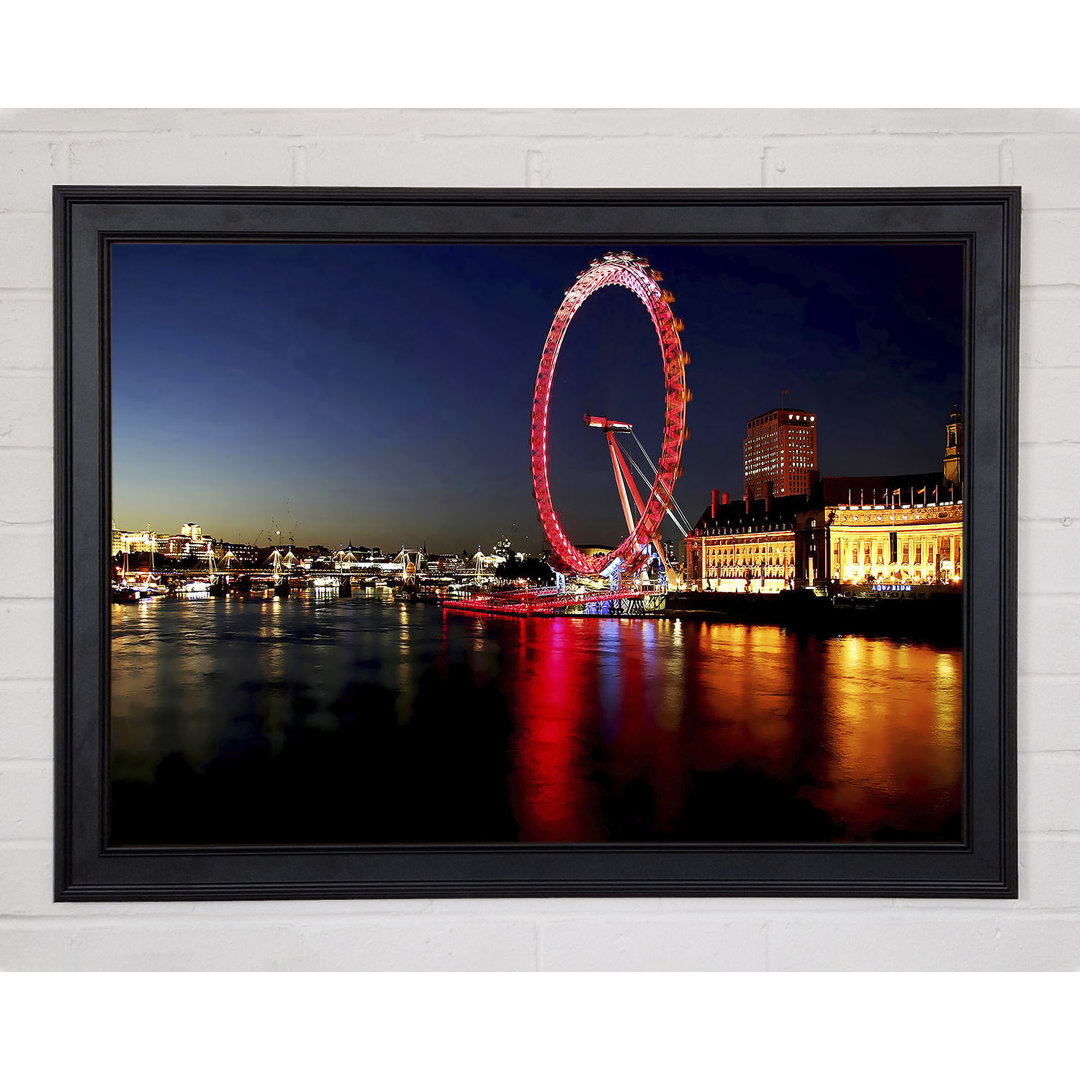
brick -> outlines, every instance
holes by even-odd
[[[1036,908],[1074,910],[1080,907],[1080,836],[1044,836],[1025,834],[1020,837],[1020,883],[1021,899],[1025,906]]]
[[[1042,369],[1023,369],[1021,376],[1019,411],[1019,438],[1022,443],[1048,444],[1058,442],[1080,443],[1080,367],[1053,367]]]
[[[4,492],[0,506],[0,524],[40,524],[52,521],[53,513],[52,470],[52,451],[45,449],[0,449],[0,491]]]
[[[414,124],[426,132],[443,134],[542,135],[592,137],[619,135],[632,137],[675,135],[705,138],[724,136],[777,137],[834,135],[849,136],[980,134],[1000,136],[1030,133],[1080,133],[1080,123],[1074,110],[852,109],[569,109],[547,110],[403,110],[401,123]]]
[[[434,970],[531,970],[536,968],[536,938],[534,926],[528,921],[457,919],[440,916],[428,918],[326,920],[314,924],[305,932],[305,969],[354,971],[393,970],[403,971]]]
[[[167,110],[133,109],[5,109],[0,114],[0,131],[16,133],[57,135],[76,132],[99,131],[155,131],[160,125],[163,117],[171,113]],[[194,112],[189,110],[186,114],[190,125]],[[172,114],[179,115],[181,110],[172,110]]]
[[[1080,284],[1080,212],[1035,210],[1024,212],[1021,229],[1021,280],[1024,285],[1033,286]]]
[[[361,913],[365,916],[376,916],[386,919],[402,917],[411,918],[428,915],[433,909],[433,901],[429,899],[367,898],[361,901],[350,900],[200,901],[193,905],[201,916],[224,918],[256,916],[269,919],[304,918],[311,925]]]
[[[1023,674],[1050,675],[1074,674],[1080,669],[1080,607],[1072,597],[1026,596],[1021,595],[1018,604],[1018,671]]]
[[[885,919],[827,917],[777,920],[769,930],[769,968],[773,970],[915,971],[924,970],[993,969],[993,953],[997,929],[992,917],[977,919],[958,914],[943,919],[930,909]]]
[[[968,970],[1074,970],[1080,963],[1080,921],[1019,914],[1003,914],[972,916],[957,911],[939,915],[931,909],[912,910],[904,917],[881,923],[870,920],[805,919],[787,921],[772,928],[770,939],[770,967],[776,970],[941,971]]]
[[[53,536],[51,527],[0,527],[0,598],[47,598],[53,595],[53,575],[52,552]]]
[[[47,840],[51,838],[53,809],[52,763],[48,762],[11,763],[0,763],[0,840]]]
[[[27,759],[47,759],[53,756],[53,685],[49,680],[19,681],[0,677],[0,760],[12,758]],[[3,675],[10,675],[5,664]]]
[[[45,374],[12,375],[0,377],[0,447],[47,447],[52,445],[53,423],[52,379]]]
[[[1080,517],[1080,444],[1041,446],[1028,444],[1020,448],[1018,469],[1019,475],[1019,514],[1021,519],[1061,520],[1067,518],[1075,520]]]
[[[53,648],[52,643],[53,630],[52,619],[53,607],[51,601],[38,599],[0,601],[0,641],[4,641],[4,663],[2,673],[3,678],[35,679],[52,677]]]
[[[52,288],[52,238],[51,215],[47,213],[33,214],[13,214],[0,214],[0,289],[29,289]]]
[[[0,141],[0,211],[28,211],[51,212],[52,185],[66,182],[66,147],[63,143],[47,138],[23,138],[7,136]]]
[[[194,921],[132,925],[129,918],[110,926],[78,928],[73,931],[72,970],[187,971],[251,971],[302,970],[304,966],[303,936],[301,924],[271,923],[260,920],[244,924],[231,921],[217,922],[201,918]]]
[[[400,130],[406,113],[420,113],[424,110],[376,109],[69,109],[27,110],[10,109],[0,112],[0,131],[23,133],[30,135],[110,135],[136,138],[164,134],[188,135],[192,134],[245,136],[274,135],[294,136],[328,134],[353,137]]]
[[[10,844],[0,847],[0,865],[4,866],[0,877],[0,917],[48,914],[52,906],[52,870],[53,862],[51,846],[42,843],[16,846]]]
[[[451,110],[406,110],[400,121],[425,137],[460,137],[464,135],[500,138],[513,137],[532,139],[574,139],[583,142],[607,138],[650,140],[677,138],[711,141],[735,135],[758,136],[760,127],[756,120],[763,118],[768,128],[769,110],[648,109],[640,110],[605,109],[570,109],[542,110],[506,109],[463,112]],[[810,125],[815,128],[829,122],[823,119]]]
[[[852,915],[885,914],[896,906],[897,902],[894,898],[776,897],[666,897],[659,900],[660,910],[666,915],[708,915],[721,919],[750,912],[770,919],[794,913],[798,914],[819,910],[835,913],[842,912]]]
[[[762,180],[766,187],[839,186],[914,186],[993,185],[999,182],[999,138],[964,137],[949,139],[911,137],[895,138],[868,137],[856,139],[780,139],[770,142],[764,154]]]
[[[959,135],[978,133],[1001,135],[1078,134],[1080,126],[1075,110],[1062,109],[564,109],[11,109],[0,112],[0,131],[34,134],[57,134],[93,132],[141,133],[198,131],[219,134],[249,135],[266,134],[355,137],[404,131],[454,135],[573,135],[588,137],[614,133],[628,135],[673,133],[707,137],[719,134],[752,135],[859,135],[910,134]]]
[[[986,967],[994,970],[1011,971],[1075,971],[1080,969],[1080,920],[1074,916],[1065,918],[1045,918],[1018,916],[1001,918],[999,925],[992,958]]]
[[[15,923],[7,920],[0,920],[0,971],[48,971],[71,970],[73,957],[72,927],[61,925],[44,926],[27,921]]]
[[[10,920],[0,926],[0,966],[12,970],[133,971],[241,971],[294,970],[302,966],[302,933],[298,926],[258,922],[249,925],[203,921],[141,923],[128,916],[104,925],[78,925],[68,920]]]
[[[762,144],[757,140],[607,137],[599,140],[551,140],[536,144],[543,161],[545,186],[558,187],[743,187],[760,185]]]
[[[53,366],[53,329],[51,300],[47,297],[23,298],[9,295],[0,298],[0,371],[5,373],[22,370],[51,371]]]
[[[1072,367],[1080,365],[1080,351],[1073,346],[1080,335],[1080,289],[1042,289],[1035,287],[1021,290],[1020,360],[1023,369]],[[1028,370],[1021,370],[1021,412],[1029,406],[1023,398],[1029,393]],[[1035,383],[1031,393],[1037,396],[1039,384]]]
[[[540,970],[705,971],[760,969],[765,966],[767,955],[767,923],[764,918],[748,914],[744,917],[723,919],[703,917],[661,918],[599,917],[556,920],[543,923],[540,928]]]
[[[616,914],[620,916],[653,913],[660,910],[661,900],[655,897],[621,897],[607,898],[570,897],[514,898],[437,899],[432,902],[435,913],[457,917],[533,919],[554,916]]]
[[[392,139],[353,141],[312,141],[306,147],[306,183],[317,186],[504,186],[521,187],[527,183],[526,157],[529,146],[523,142],[463,138],[429,142]]]
[[[1075,673],[1050,676],[1022,675],[1018,678],[1018,745],[1024,751],[1080,750],[1080,677]]]
[[[205,137],[177,134],[143,138],[103,138],[72,141],[70,151],[70,182],[77,184],[108,184],[289,185],[292,181],[292,166],[287,143],[279,140]]]
[[[1020,755],[1018,764],[1019,786],[1019,826],[1021,831],[1038,833],[1059,832],[1080,832],[1080,752],[1059,752],[1055,753],[1025,753]]]
[[[1052,595],[1080,593],[1080,521],[1065,527],[1061,522],[1023,521],[1019,529],[1018,585],[1020,593],[1027,595],[1048,594]]]
[[[1002,152],[1007,168],[1002,177],[1002,183],[1018,185],[1023,188],[1022,202],[1025,209],[1080,209],[1080,134],[1068,135],[1019,135],[1008,140]]]

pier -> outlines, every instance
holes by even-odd
[[[492,614],[526,618],[532,616],[577,615],[641,616],[663,611],[667,591],[650,589],[622,589],[615,591],[561,591],[554,587],[538,589],[480,594],[457,599],[445,599],[442,605],[446,610],[483,614]]]

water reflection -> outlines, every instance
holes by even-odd
[[[435,607],[398,605],[382,594],[361,594],[338,600],[155,602],[114,608],[111,755],[113,840],[120,843],[700,840],[741,841],[959,839],[961,740],[960,651],[855,636],[823,640],[770,627],[660,620],[484,618],[445,614]]]

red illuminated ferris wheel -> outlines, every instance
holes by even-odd
[[[622,573],[632,573],[646,561],[650,544],[657,542],[662,517],[671,510],[673,483],[679,475],[682,450],[686,436],[685,415],[689,395],[684,372],[690,357],[683,351],[679,335],[684,325],[671,312],[672,295],[658,286],[663,276],[643,258],[626,251],[606,254],[579,274],[556,312],[541,355],[532,408],[531,457],[534,490],[541,521],[553,549],[567,566],[582,574],[598,575],[618,564]],[[660,455],[647,499],[642,500],[613,435],[632,430],[629,424],[586,416],[585,422],[606,431],[629,534],[611,553],[589,556],[581,551],[565,536],[552,502],[548,471],[548,419],[550,398],[556,364],[565,333],[581,305],[597,290],[614,284],[631,290],[647,309],[657,334],[665,382],[664,432]],[[629,486],[638,514],[635,522],[625,492]]]

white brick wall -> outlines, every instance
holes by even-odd
[[[1038,110],[742,111],[286,111],[0,111],[0,688],[0,968],[125,969],[568,969],[961,968],[1077,969],[1080,960],[1080,423],[1080,112]],[[1022,318],[1019,685],[1021,900],[1014,902],[705,899],[396,901],[302,903],[53,905],[51,897],[51,555],[48,544],[52,507],[50,185],[71,182],[361,185],[718,186],[1021,184],[1024,189]],[[9,571],[17,554],[26,572]]]

